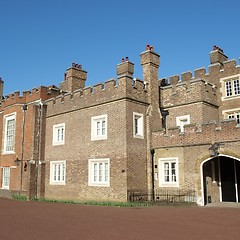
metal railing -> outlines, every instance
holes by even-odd
[[[154,191],[154,199],[153,198],[153,193],[141,190],[129,190],[128,193],[128,201],[133,202],[142,202],[151,201],[157,203],[192,203],[197,202],[197,197],[196,192],[195,190],[183,189],[159,189]]]

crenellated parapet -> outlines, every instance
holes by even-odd
[[[153,145],[154,148],[166,147],[177,146],[187,146],[197,144],[204,144],[209,143],[210,140],[214,142],[219,142],[240,141],[240,127],[236,126],[236,120],[226,120],[217,125],[215,122],[199,125],[200,124],[194,125],[193,124],[185,126],[184,132],[180,132],[179,127],[172,128],[167,130],[167,132],[163,131],[154,132],[152,133]]]
[[[45,87],[46,86],[41,86],[38,88],[34,88],[30,91],[23,91],[22,95],[20,95],[20,91],[16,91],[16,92],[6,95],[2,101],[1,100],[1,104],[0,109],[2,110],[7,107],[16,104],[22,104],[31,103],[40,99],[44,101],[50,98],[57,97],[55,96],[59,95],[60,91],[57,87],[53,86]]]
[[[203,101],[213,105],[219,105],[218,101],[220,98],[221,92],[220,91],[221,86],[220,79],[240,74],[240,66],[236,64],[236,60],[230,60],[223,54],[222,49],[218,48],[215,46],[214,50],[210,54],[210,64],[207,72],[206,68],[201,68],[194,70],[194,72],[189,71],[185,72],[180,75],[175,75],[168,78],[160,79],[161,91],[161,101],[162,107],[166,107],[184,104],[188,104],[192,102]],[[212,53],[214,55],[211,59]]]
[[[191,72],[182,73],[181,78],[178,74],[169,78],[170,85],[162,85],[161,90],[161,103],[162,107],[168,107],[172,106],[192,103],[202,101],[207,102],[213,105],[217,105],[216,87],[213,83],[208,82],[204,76],[205,69],[197,69],[196,72],[198,77],[193,77]]]
[[[126,99],[133,101],[141,102],[144,104],[148,104],[147,102],[145,85],[143,81],[137,79],[133,79],[127,74],[126,76],[122,76],[118,80],[114,79],[109,80],[104,83],[100,83],[93,86],[86,87],[83,89],[79,89],[73,92],[69,93],[62,94],[52,99],[47,100],[46,102],[48,106],[48,116],[76,110],[105,104],[115,101]]]

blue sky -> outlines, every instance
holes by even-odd
[[[88,73],[87,86],[106,81],[112,78],[116,78],[116,65],[121,62],[122,58],[128,56],[130,61],[135,64],[135,77],[142,78],[142,70],[140,64],[140,53],[144,51],[147,43],[154,46],[155,51],[161,55],[161,65],[159,71],[159,78],[166,77],[202,67],[209,67],[209,53],[214,45],[218,45],[230,59],[236,59],[239,64],[240,50],[240,33],[239,29],[240,17],[239,13],[240,5],[240,0],[219,1],[203,0],[199,1],[181,0],[164,0],[123,0],[119,1],[107,0],[0,0],[0,76],[4,81],[4,95],[17,91],[30,90],[41,85],[47,86],[53,84],[58,86],[63,79],[64,72],[74,62],[81,64]]]

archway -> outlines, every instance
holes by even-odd
[[[202,197],[204,206],[208,203],[215,202],[240,202],[240,159],[235,158],[230,156],[219,154],[218,156],[205,160],[201,165]]]

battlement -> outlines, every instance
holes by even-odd
[[[206,81],[210,83],[211,84],[215,84],[214,79],[228,75],[233,75],[239,73],[240,67],[240,66],[236,64],[236,59],[228,60],[228,57],[224,54],[223,49],[215,45],[210,53],[210,64],[208,67],[208,73],[206,69],[207,68],[199,68],[194,70],[193,73],[190,71],[184,72],[180,74],[182,75],[175,75],[171,76],[168,78],[164,78],[164,82],[162,86],[170,85],[174,88],[177,84],[186,82],[187,85],[189,81],[196,79],[201,79]]]
[[[218,125],[214,122],[200,125],[186,125],[184,128],[185,132],[183,134],[178,127],[172,128],[167,130],[167,132],[163,131],[154,132],[152,133],[153,139],[153,147],[156,148],[164,147],[179,146],[184,146],[198,144],[203,144],[207,143],[208,139],[211,139],[211,141],[216,142],[233,141],[240,140],[240,127],[236,126],[236,120],[225,120]]]
[[[220,79],[222,78],[229,77],[235,75],[240,74],[240,66],[236,64],[236,59],[228,60],[227,56],[223,54],[223,50],[215,45],[213,50],[210,54],[210,64],[207,72],[206,68],[199,68],[194,70],[193,72],[191,71],[184,72],[179,75],[174,75],[167,78],[160,79],[161,93],[161,101],[162,107],[166,107],[184,104],[188,104],[192,102],[203,101],[207,102],[213,105],[218,105],[218,99],[220,99],[220,86],[221,88]]]
[[[170,77],[171,82],[175,84],[171,85],[163,86],[161,88],[161,103],[162,107],[167,107],[195,102],[203,101],[215,105],[217,105],[216,86],[212,84],[201,78],[192,78],[192,74],[190,72],[182,73],[182,80],[180,81],[178,75]],[[202,68],[198,73],[200,76],[203,72]]]
[[[48,116],[62,113],[74,110],[81,109],[111,102],[124,99],[128,99],[134,101],[142,102],[144,104],[148,104],[146,96],[147,91],[144,82],[138,79],[131,79],[128,74],[125,77],[121,76],[118,80],[114,79],[110,79],[104,83],[99,83],[93,86],[86,87],[83,89],[79,89],[73,92],[69,93],[62,94],[52,99],[47,100],[46,102],[48,105]]]
[[[17,91],[13,93],[11,93],[5,96],[5,97],[1,102],[0,110],[1,109],[2,111],[5,107],[16,104],[21,104],[30,103],[40,99],[44,101],[50,98],[57,97],[55,96],[59,95],[60,91],[57,87],[53,85],[54,86],[44,87],[46,86],[41,86],[38,88],[34,88],[30,91],[23,91],[22,95],[20,95],[20,91]]]

